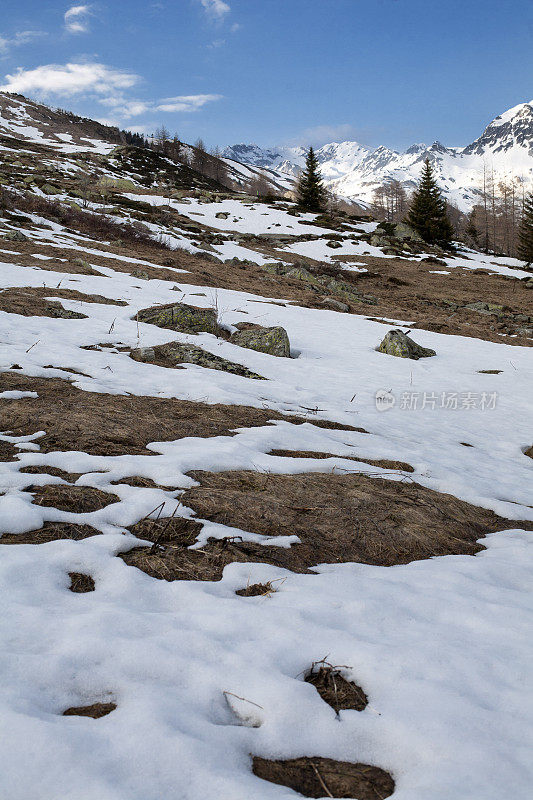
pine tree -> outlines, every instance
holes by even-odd
[[[529,264],[533,264],[533,191],[525,198],[522,216],[519,229],[518,257]]]
[[[446,212],[446,204],[436,183],[432,166],[427,158],[422,171],[421,179],[416,191],[414,192],[408,216],[408,222],[420,235],[428,243],[433,244],[437,243],[445,245],[450,242],[453,234],[453,229]]]
[[[318,166],[318,161],[312,147],[310,147],[307,154],[305,168],[299,176],[297,187],[297,201],[300,206],[310,211],[319,212],[325,210],[327,199],[326,192],[321,179],[321,175]]]

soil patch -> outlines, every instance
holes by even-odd
[[[321,662],[316,662],[303,679],[314,686],[323,700],[334,709],[337,714],[340,710],[351,709],[359,711],[363,711],[368,704],[368,698],[361,687],[343,677],[341,670],[337,667]]]
[[[395,784],[390,774],[380,768],[359,763],[343,762],[321,757],[305,757],[288,760],[268,760],[253,755],[253,771],[256,776],[273,783],[291,788],[305,797],[318,798],[330,797],[335,798],[357,798],[357,800],[383,800],[394,792]]]
[[[96,703],[89,706],[73,707],[68,708],[63,712],[63,716],[79,716],[90,717],[94,719],[98,719],[109,714],[117,708],[116,703]]]
[[[71,579],[70,591],[77,593],[87,593],[95,590],[95,584],[94,580],[91,576],[81,573],[73,572],[69,572],[69,576]]]

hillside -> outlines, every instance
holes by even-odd
[[[533,270],[515,259],[486,255],[459,245],[449,250],[427,245],[406,225],[388,226],[352,213],[305,214],[287,199],[263,202],[148,148],[125,144],[116,130],[4,94],[1,98],[0,177],[0,538],[1,783],[4,800],[288,800],[302,796],[406,800],[525,800],[530,794],[528,691],[530,684],[532,602],[528,590],[533,559],[533,429],[530,412],[533,383]],[[355,148],[345,147],[344,159],[357,158]]]
[[[329,143],[316,150],[322,173],[329,188],[337,195],[359,203],[371,203],[374,190],[390,179],[399,180],[408,191],[412,190],[419,178],[422,164],[427,157],[433,165],[440,185],[448,197],[463,211],[467,211],[479,200],[483,179],[484,164],[489,173],[493,170],[498,180],[513,178],[522,179],[527,187],[533,183],[533,101],[514,107],[491,122],[480,137],[466,147],[446,147],[437,141],[430,146],[415,143],[404,152],[398,152],[385,147],[367,148],[355,142]],[[226,156],[257,167],[264,167],[294,177],[304,162],[304,148],[274,148],[263,150],[255,145],[236,145],[225,150]]]

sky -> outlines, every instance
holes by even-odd
[[[512,106],[533,100],[533,3],[529,0],[243,0],[106,0],[74,5],[56,0],[2,0],[0,19],[0,90],[17,92],[46,103],[148,135],[162,124],[186,142],[201,138],[211,147],[246,142],[267,146],[300,144],[317,146],[332,141],[356,140],[367,146],[382,145],[402,150],[414,143],[439,141],[454,147],[472,142],[493,118]]]

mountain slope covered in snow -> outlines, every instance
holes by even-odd
[[[413,189],[419,177],[423,161],[428,157],[435,169],[440,184],[450,200],[466,212],[479,198],[482,186],[484,169],[495,176],[497,181],[514,179],[530,186],[533,182],[533,101],[512,108],[492,121],[480,137],[466,147],[447,147],[437,141],[431,145],[415,144],[402,153],[383,146],[368,148],[356,142],[329,143],[318,149],[317,153],[323,176],[330,190],[341,197],[370,204],[374,190],[385,182],[393,179],[401,182],[408,191]],[[295,176],[303,164],[305,151],[302,147],[261,149],[256,145],[239,144],[226,149],[225,156],[246,163]]]

